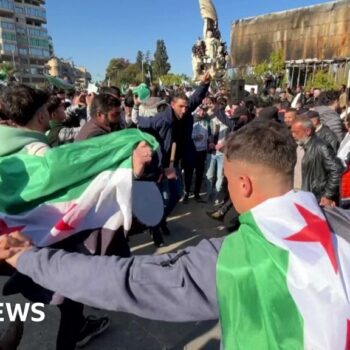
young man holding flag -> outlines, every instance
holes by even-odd
[[[225,153],[225,173],[231,198],[240,216],[241,225],[237,232],[222,239],[204,240],[196,247],[186,249],[178,253],[158,256],[140,256],[127,259],[112,257],[92,257],[46,249],[39,250],[28,246],[24,237],[18,234],[11,237],[3,237],[2,256],[8,258],[7,262],[40,284],[74,300],[105,309],[133,313],[142,317],[168,321],[186,321],[220,319],[223,333],[224,349],[307,349],[340,350],[349,349],[350,343],[350,248],[349,239],[346,235],[349,220],[341,211],[327,212],[327,219],[312,193],[293,191],[293,172],[296,161],[296,144],[286,127],[271,121],[254,121],[227,138]]]
[[[132,218],[131,205],[133,176],[140,177],[152,158],[153,150],[145,141],[156,147],[156,142],[137,130],[100,138],[86,142],[64,146],[54,149],[49,148],[49,140],[44,134],[49,128],[50,117],[47,109],[49,97],[45,92],[22,85],[8,87],[2,92],[1,101],[7,115],[16,127],[0,126],[0,227],[0,237],[21,228],[31,237],[37,246],[47,246],[63,241],[60,247],[70,251],[86,251],[82,243],[91,229],[110,229],[113,233],[123,226],[126,231],[130,228]],[[84,345],[94,336],[106,330],[109,324],[108,318],[92,319],[83,315],[83,305],[63,298],[49,290],[44,290],[25,276],[17,273],[10,278],[4,289],[4,295],[21,293],[30,300],[58,305],[61,312],[61,320],[57,339],[56,350],[74,350],[76,345]],[[77,233],[84,232],[71,240],[64,240]],[[112,104],[111,109],[119,107]]]

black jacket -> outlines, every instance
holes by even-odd
[[[140,129],[151,134],[156,137],[161,147],[163,157],[162,162],[163,167],[165,168],[169,167],[171,150],[173,141],[177,144],[175,164],[177,166],[180,160],[190,163],[194,161],[195,153],[195,147],[192,138],[192,133],[194,120],[192,114],[202,102],[208,92],[209,84],[200,85],[189,99],[189,107],[186,114],[182,120],[178,120],[175,116],[173,109],[169,106],[162,112],[153,117],[138,117],[138,125]]]
[[[322,125],[321,129],[320,130],[316,132],[317,136],[321,139],[332,148],[335,153],[337,153],[339,147],[339,143],[337,137],[333,131],[328,127],[326,125]]]
[[[329,199],[338,200],[340,181],[343,169],[341,163],[331,148],[315,135],[308,142],[304,147],[305,152],[302,163],[302,190],[313,192],[316,197],[319,201],[323,196]]]
[[[320,115],[321,123],[327,126],[334,132],[337,137],[339,143],[343,140],[344,136],[344,131],[342,122],[338,113],[333,109],[327,106],[321,106],[316,106],[315,109]]]

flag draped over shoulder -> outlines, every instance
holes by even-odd
[[[20,230],[29,236],[37,246],[47,246],[62,240],[69,236],[84,230],[104,228],[116,231],[122,224],[126,230],[130,229],[132,218],[132,182],[133,178],[132,163],[132,157],[133,151],[142,140],[148,142],[154,150],[158,150],[159,145],[153,137],[136,129],[130,129],[49,150],[43,157],[29,155],[21,152],[6,156],[0,157],[0,235]]]
[[[350,283],[350,243],[332,232],[314,196],[310,193],[292,191],[285,196],[270,199],[240,217],[241,225],[239,231],[226,239],[220,252],[217,268],[217,285],[224,344],[225,350],[238,349],[306,349],[339,350],[350,349],[350,305],[349,301]]]

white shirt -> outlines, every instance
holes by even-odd
[[[348,132],[341,143],[338,151],[337,156],[342,162],[345,166],[346,165],[346,161],[350,152],[350,133]]]

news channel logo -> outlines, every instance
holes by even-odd
[[[0,322],[14,322],[18,320],[25,322],[29,320],[33,322],[38,323],[45,321],[44,303],[0,303]]]

